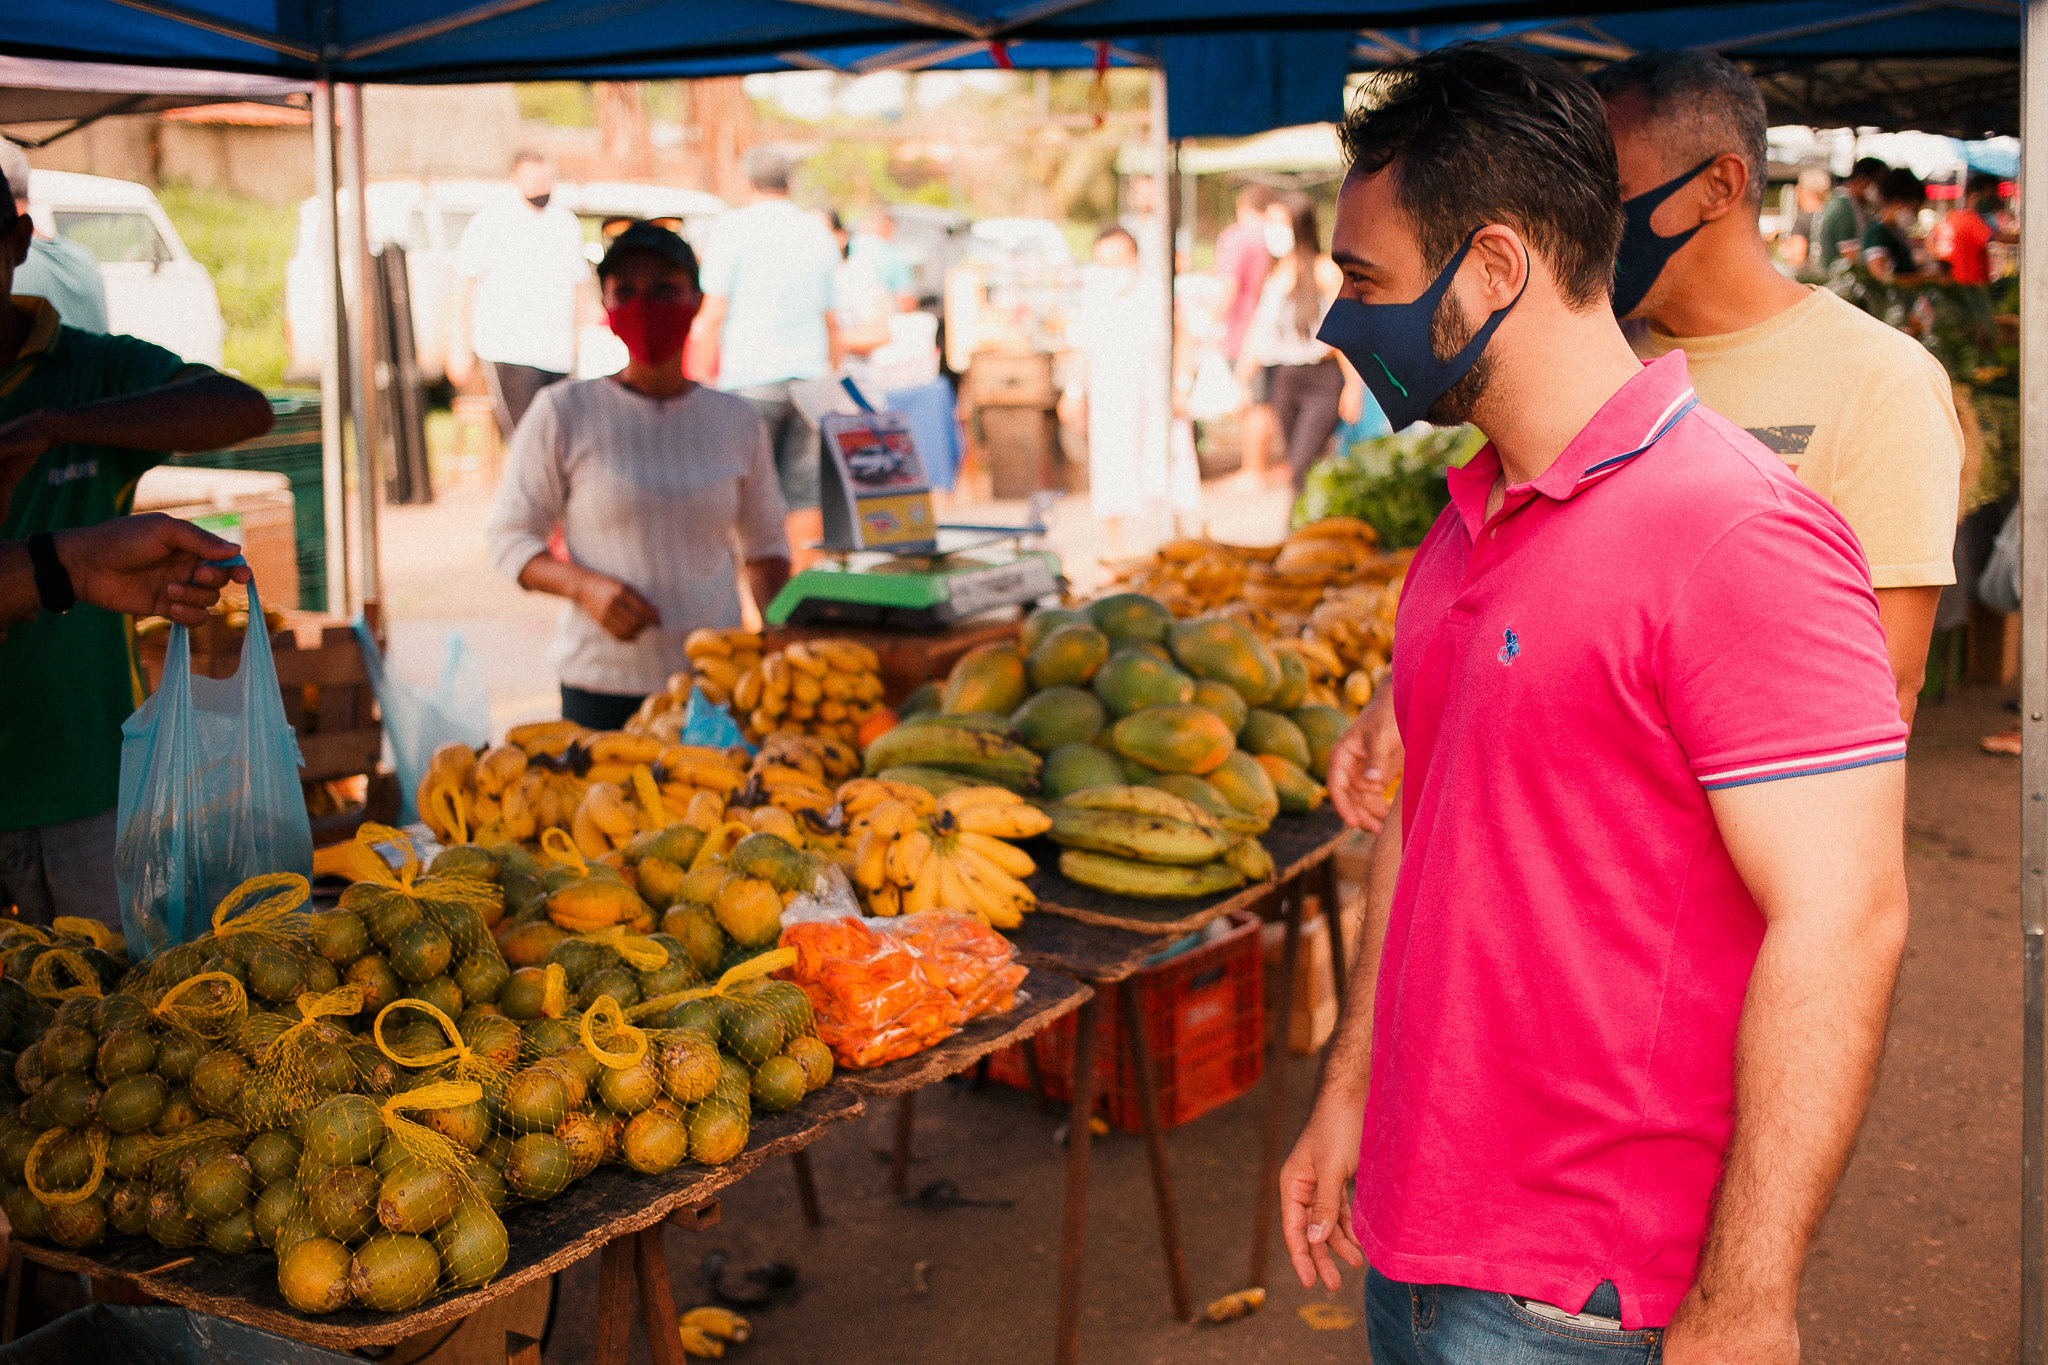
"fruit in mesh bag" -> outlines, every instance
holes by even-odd
[[[370,1238],[355,1250],[348,1281],[354,1297],[367,1307],[387,1312],[399,1312],[416,1306],[432,1296],[440,1281],[442,1268],[439,1255],[431,1242],[419,1236],[385,1233]]]
[[[325,1237],[309,1237],[280,1252],[278,1282],[280,1291],[287,1302],[300,1311],[311,1314],[325,1314],[345,1306],[350,1300],[353,1258],[348,1247],[339,1241]]]

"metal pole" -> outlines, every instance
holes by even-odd
[[[1173,151],[1169,136],[1166,73],[1157,65],[1150,72],[1149,131],[1154,190],[1150,232],[1162,283],[1164,353],[1158,380],[1162,386],[1157,412],[1166,429],[1159,433],[1165,453],[1169,507],[1172,482],[1172,427],[1175,391],[1175,264]]]
[[[322,263],[321,280],[322,313],[327,333],[320,357],[325,547],[325,607],[329,614],[349,616],[349,575],[343,413],[345,370],[345,334],[339,271],[333,82],[323,79],[314,84],[312,97],[317,213],[318,260]]]
[[[378,500],[383,479],[380,394],[380,367],[377,345],[376,274],[371,254],[361,85],[343,85],[343,173],[350,216],[347,236],[354,263],[355,283],[352,309],[356,383],[350,388],[356,435],[356,484],[358,539],[358,603],[368,605],[382,600],[378,536]]]
[[[2048,841],[2048,473],[2040,456],[2048,434],[2048,233],[2039,222],[2020,242],[2023,551],[2022,756],[2023,1109],[2022,1114],[2021,1365],[2048,1363],[2048,1266],[2044,1264],[2044,1136],[2044,1100],[2048,1100],[2048,1075],[2044,1075],[2044,1009],[2048,1009]],[[2025,0],[2022,47],[2022,184],[2024,205],[2039,197],[2048,206],[2048,0]]]

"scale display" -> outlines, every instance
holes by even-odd
[[[904,414],[885,412],[833,413],[824,414],[819,424],[825,450],[822,498],[825,549],[836,552],[881,550],[899,553],[929,553],[937,549],[937,523],[931,507],[928,479]]]

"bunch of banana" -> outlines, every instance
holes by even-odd
[[[778,732],[795,732],[855,743],[863,725],[883,710],[884,686],[879,674],[879,659],[871,649],[851,639],[821,639],[797,642],[763,657],[757,666],[738,673],[732,685],[731,708],[752,743]]]
[[[533,804],[534,784],[526,781],[531,761],[524,750],[508,744],[488,749],[476,759],[473,773],[474,799],[474,818],[471,841],[487,845],[530,840],[538,836],[538,826]]]
[[[1339,691],[1339,704],[1355,711],[1366,703],[1387,667],[1392,644],[1394,615],[1400,594],[1401,578],[1385,584],[1361,584],[1332,593],[1311,612],[1302,633],[1303,643],[1319,648],[1315,662],[1324,666],[1331,686]]]
[[[738,1344],[748,1340],[751,1334],[749,1321],[737,1314],[723,1307],[708,1306],[693,1309],[681,1315],[679,1322],[679,1335],[684,1352],[688,1355],[701,1358],[723,1358],[727,1342]]]
[[[566,720],[555,720],[513,726],[507,733],[506,743],[526,751],[530,758],[541,757],[559,758],[578,740],[593,733],[578,723]]]
[[[1190,898],[1218,893],[1273,876],[1274,866],[1269,853],[1254,835],[1237,833],[1216,816],[1167,791],[1147,786],[1106,786],[1076,791],[1050,807],[1050,837],[1063,847],[1059,871],[1071,881],[1113,894],[1152,899]]]
[[[431,755],[428,768],[416,787],[415,800],[420,817],[443,845],[467,842],[475,826],[477,754],[470,747],[459,742],[450,742],[437,747]]]
[[[1354,671],[1342,661],[1328,641],[1317,635],[1298,633],[1287,637],[1272,639],[1270,643],[1275,652],[1291,653],[1301,660],[1307,672],[1309,683],[1301,698],[1301,705],[1327,705],[1354,713],[1362,707],[1363,701],[1354,704],[1347,702],[1345,691],[1347,675]]]
[[[765,805],[778,807],[792,815],[807,811],[821,816],[835,805],[836,797],[833,784],[858,768],[858,755],[850,746],[836,739],[781,732],[766,737],[749,770],[744,789],[736,799],[736,804],[758,807]]]
[[[853,851],[852,878],[869,914],[885,916],[943,911],[974,914],[995,929],[1015,929],[1038,901],[1023,879],[1037,870],[1032,858],[1005,840],[1033,837],[1050,827],[1050,817],[1008,789],[995,786],[965,786],[937,798],[910,784],[861,779],[842,787],[841,802],[850,815],[846,839]]]
[[[920,776],[919,785],[945,786],[947,774],[958,784],[993,784],[1018,792],[1036,791],[1043,760],[1037,753],[1001,735],[962,726],[938,723],[898,725],[873,739],[864,750],[863,769],[869,776]],[[941,780],[934,782],[926,776],[935,770]]]
[[[761,663],[765,651],[761,634],[741,629],[698,629],[685,638],[684,647],[697,683],[709,701],[724,706],[731,702],[733,690],[741,676]],[[685,684],[682,693],[686,701],[689,687]]]

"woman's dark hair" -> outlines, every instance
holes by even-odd
[[[1927,196],[1924,185],[1914,173],[1904,168],[1893,168],[1886,171],[1877,188],[1882,202],[1918,207],[1926,202]]]
[[[1439,272],[1472,232],[1494,222],[1513,227],[1548,263],[1568,304],[1582,309],[1608,297],[1623,220],[1615,153],[1603,103],[1587,81],[1553,60],[1500,44],[1482,42],[1453,45],[1390,68],[1369,83],[1339,131],[1355,175],[1395,168],[1397,201],[1416,232],[1428,270]]]
[[[1297,331],[1304,337],[1313,337],[1324,312],[1324,304],[1316,278],[1316,265],[1321,249],[1319,225],[1314,203],[1306,194],[1290,190],[1275,201],[1287,212],[1294,240],[1292,259],[1295,269],[1295,278],[1290,297],[1294,310]]]

